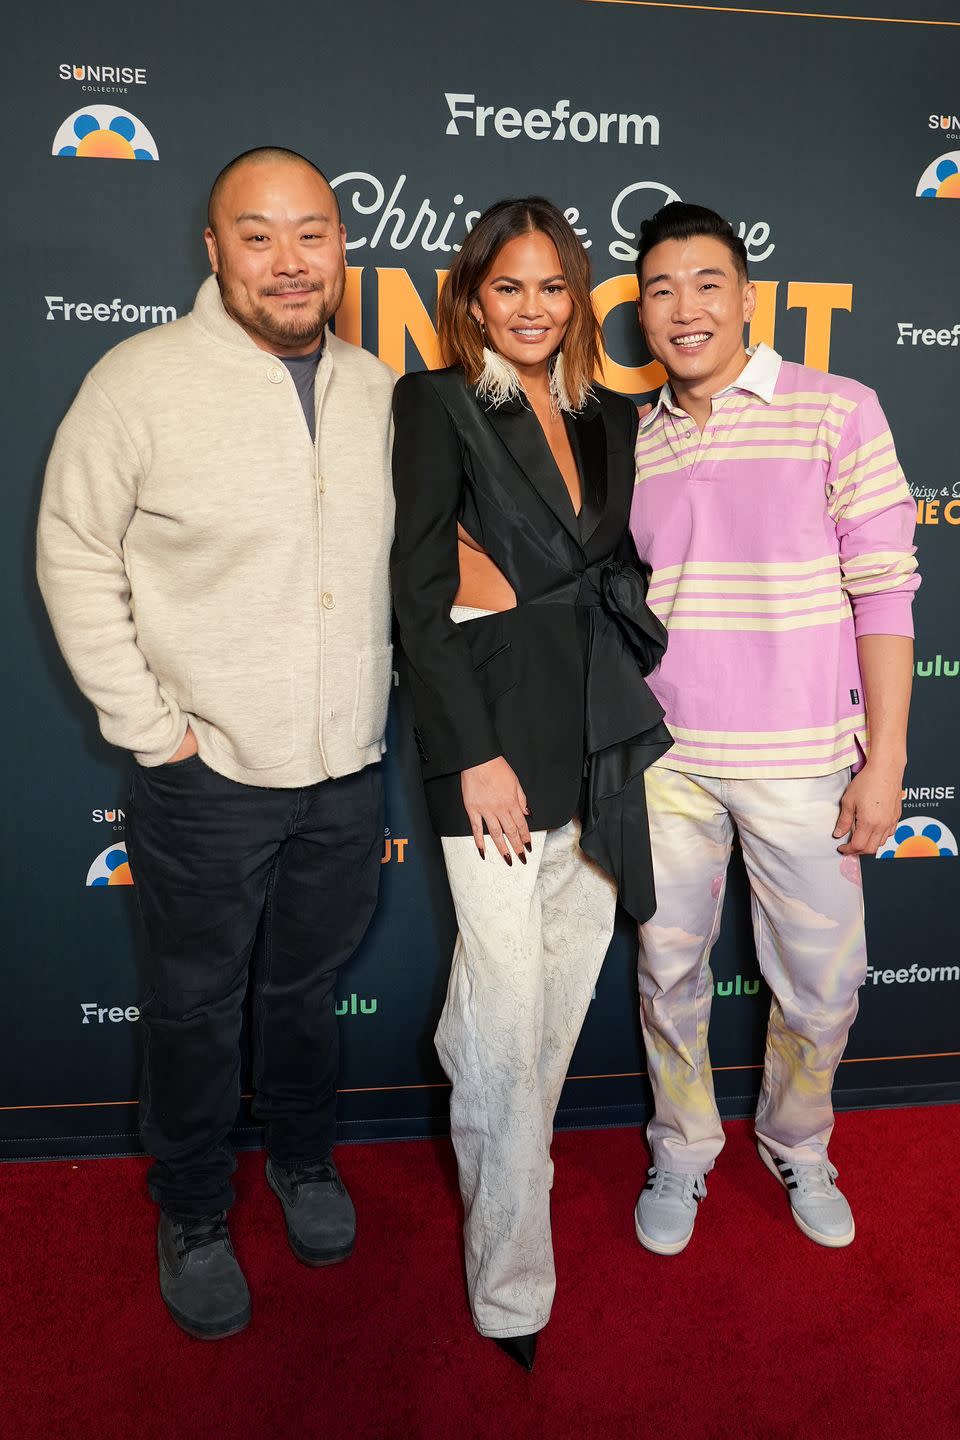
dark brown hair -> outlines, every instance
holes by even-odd
[[[479,325],[470,312],[470,305],[503,246],[519,235],[541,232],[554,242],[574,309],[562,345],[566,389],[573,398],[586,392],[600,363],[601,333],[590,295],[590,265],[587,254],[562,212],[544,197],[531,197],[501,200],[487,209],[469,232],[453,262],[440,295],[438,306],[438,335],[445,363],[462,365],[469,383],[475,384],[483,368],[483,336]]]
[[[733,229],[730,223],[713,210],[698,205],[673,202],[664,206],[651,217],[641,222],[635,271],[640,281],[643,260],[652,248],[667,240],[690,240],[702,235],[720,240],[729,250],[742,284],[749,280],[747,251],[743,241]]]

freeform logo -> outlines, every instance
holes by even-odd
[[[944,154],[931,162],[920,178],[916,191],[917,198],[949,198],[960,199],[960,150]]]
[[[943,347],[960,345],[960,322],[950,328],[917,327],[911,322],[898,322],[897,346],[910,345],[915,347],[919,344],[928,347],[936,346]]]
[[[88,322],[92,320],[101,323],[152,324],[165,324],[177,319],[177,309],[172,305],[144,304],[124,301],[121,297],[116,297],[110,302],[77,301],[67,300],[61,295],[45,295],[44,299],[47,307],[46,319],[50,321],[59,320]]]
[[[958,851],[956,839],[946,825],[926,815],[917,815],[902,820],[891,837],[875,852],[878,859],[932,858],[956,858]]]
[[[89,868],[85,886],[93,888],[101,888],[109,886],[130,886],[134,883],[128,860],[125,843],[118,843],[108,847],[99,854]]]
[[[895,971],[888,969],[880,971],[868,966],[864,984],[886,984],[927,983],[933,981],[960,981],[960,966],[921,966],[914,963],[908,968],[900,968]]]
[[[58,68],[60,80],[80,82],[81,89],[89,93],[101,93],[105,94],[126,93],[131,85],[146,85],[146,69],[141,67],[61,63]]]
[[[938,678],[942,676],[952,678],[957,676],[960,671],[960,660],[954,659],[946,660],[938,653],[933,660],[916,660],[914,667],[914,675],[918,678]]]
[[[82,1017],[81,1024],[86,1025],[93,1023],[102,1025],[107,1021],[115,1024],[124,1021],[134,1023],[141,1019],[139,1007],[132,1005],[124,1007],[114,1006],[100,1006],[93,1002],[82,1002],[81,1007]]]
[[[641,145],[646,142],[659,145],[660,127],[658,116],[602,112],[599,116],[583,109],[571,113],[570,99],[558,99],[551,109],[533,108],[523,112],[514,107],[477,104],[476,95],[444,92],[450,117],[445,132],[448,136],[471,134],[479,138],[487,136],[487,121],[491,120],[493,132],[500,138],[511,140],[524,136],[529,139],[561,141],[569,137],[580,143],[598,142]],[[459,122],[465,122],[463,131]]]
[[[138,117],[115,106],[94,104],[76,111],[65,119],[54,137],[52,153],[55,157],[117,159],[155,161],[159,159],[157,145],[150,132]]]

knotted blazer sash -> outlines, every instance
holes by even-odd
[[[521,401],[493,409],[480,402],[458,367],[404,376],[394,394],[396,531],[392,560],[394,600],[408,670],[430,817],[441,835],[470,833],[460,791],[460,771],[503,753],[527,794],[531,829],[552,829],[581,813],[583,850],[616,879],[624,906],[639,919],[649,918],[654,903],[642,773],[672,743],[659,704],[644,681],[664,652],[667,634],[645,602],[649,571],[639,562],[628,528],[637,419],[633,403],[603,388],[566,424],[581,478],[582,508],[577,516],[538,420]],[[459,582],[457,521],[503,572],[517,595],[517,608],[457,625],[449,617]]]

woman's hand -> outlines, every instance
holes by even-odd
[[[474,839],[481,857],[485,859],[484,825],[506,863],[512,865],[511,848],[523,863],[527,863],[524,849],[531,850],[530,835],[526,820],[527,810],[526,797],[514,772],[503,756],[461,771],[462,796]]]

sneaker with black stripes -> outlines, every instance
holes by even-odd
[[[839,1171],[825,1158],[822,1163],[798,1164],[777,1156],[762,1142],[758,1142],[758,1152],[763,1163],[788,1191],[793,1217],[798,1226],[810,1239],[823,1246],[839,1248],[849,1245],[855,1237],[855,1224],[848,1201],[835,1183]]]
[[[654,1166],[649,1169],[647,1183],[638,1200],[635,1211],[635,1228],[638,1240],[647,1249],[660,1255],[675,1255],[685,1248],[692,1235],[699,1203],[707,1194],[704,1174],[685,1174]]]

